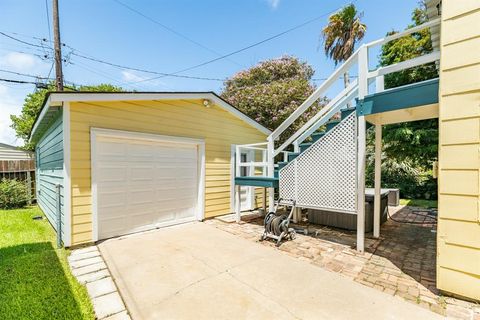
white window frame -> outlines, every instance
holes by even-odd
[[[205,141],[202,139],[197,139],[181,137],[161,135],[139,132],[100,128],[91,128],[90,131],[91,153],[91,181],[92,203],[92,237],[93,241],[98,241],[98,204],[97,185],[96,162],[96,140],[98,136],[108,137],[146,140],[160,142],[167,142],[181,144],[196,145],[198,154],[198,193],[195,208],[195,220],[202,221],[205,217]]]

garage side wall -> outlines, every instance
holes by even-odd
[[[163,100],[161,101],[133,101],[97,102],[93,103],[75,102],[70,103],[71,171],[72,215],[72,245],[92,241],[92,206],[90,148],[90,128],[100,128],[150,133],[163,135],[201,139],[205,141],[205,158],[206,163],[205,218],[230,213],[230,171],[231,145],[261,142],[265,141],[266,135],[218,106],[214,105],[208,108],[204,107],[201,100]],[[257,205],[261,204],[259,191]]]
[[[480,300],[480,155],[480,57],[478,49],[480,48],[480,4],[478,0],[444,0],[442,10],[441,51],[439,136],[439,211],[437,253],[437,285],[441,290]]]
[[[62,233],[62,239],[66,239],[63,237],[64,225],[64,190],[63,186],[64,182],[63,165],[64,158],[63,141],[63,124],[61,111],[45,133],[36,145],[37,185],[37,202],[40,207],[55,230],[57,227],[57,198],[56,184],[60,184],[60,198],[61,204],[60,209],[61,213]]]

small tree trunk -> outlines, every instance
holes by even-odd
[[[348,71],[346,71],[343,76],[344,76],[344,88],[347,88],[350,83],[349,75]],[[350,102],[347,103],[347,108],[350,108],[351,106]]]

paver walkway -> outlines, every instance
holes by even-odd
[[[106,265],[96,245],[84,248],[73,250],[71,254],[68,258],[69,264],[73,274],[79,282],[85,285],[92,302],[97,320],[131,320],[121,297]]]
[[[105,241],[98,245],[102,255],[110,270],[132,318],[136,320],[143,319],[370,319],[441,319],[435,313],[352,281],[342,276],[289,256],[278,250],[274,250],[241,238],[204,223],[192,223]]]
[[[355,249],[356,233],[319,226],[302,224],[308,231],[309,235],[298,235],[294,241],[285,242],[277,250],[325,269],[342,274],[366,286],[382,291],[387,294],[400,297],[410,302],[451,318],[473,320],[480,320],[480,305],[453,298],[442,296],[436,288],[435,282],[436,248],[436,220],[430,217],[432,213],[418,208],[406,207],[390,207],[391,216],[397,221],[408,222],[416,221],[416,224],[406,224],[389,220],[381,227],[381,239],[373,239],[367,235],[366,244],[366,253],[360,254]],[[218,228],[254,242],[258,242],[259,237],[263,230],[263,220],[254,214],[243,219],[241,223],[227,223],[228,219],[212,219],[205,222]],[[263,245],[274,248],[274,243],[264,240]]]

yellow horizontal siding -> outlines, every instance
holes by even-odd
[[[442,11],[441,61],[440,71],[439,148],[439,214],[437,238],[437,287],[442,290],[475,299],[480,300],[480,125],[480,57],[477,49],[480,44],[480,3],[476,0],[444,0]]]
[[[480,117],[480,108],[472,108],[472,105],[480,105],[480,97],[477,92],[471,92],[458,95],[442,96],[442,103],[441,114],[442,120],[461,119],[463,118]]]
[[[480,11],[463,11],[461,14],[453,16],[449,19],[443,13],[444,12],[448,12],[449,9],[445,8],[446,11],[441,12],[443,16],[442,27],[442,33],[441,38],[442,44],[442,48],[449,45],[455,45],[463,41],[467,41],[474,38],[478,37],[478,29],[480,18]],[[459,0],[452,0],[459,4],[465,0],[457,1]],[[478,6],[478,0],[477,2],[477,8]]]
[[[480,281],[480,277],[453,269],[450,269],[446,267],[440,266],[437,270],[437,287],[450,292],[455,293],[459,295],[473,299],[479,299],[478,282]]]
[[[463,0],[459,1],[457,0],[444,0],[442,3],[442,17],[446,20],[458,17],[472,11],[478,10],[479,5],[477,0]]]
[[[101,128],[150,133],[164,135],[204,139],[205,143],[206,172],[205,183],[205,218],[211,217],[231,212],[231,184],[230,169],[231,145],[259,142],[265,141],[265,134],[254,128],[243,121],[217,106],[205,108],[200,100],[172,100],[168,101],[140,101],[130,102],[118,101],[112,102],[78,103],[72,102],[70,106],[72,202],[72,244],[77,244],[92,241],[91,192],[90,139],[90,128]],[[257,192],[257,203],[261,203],[261,193]]]
[[[442,219],[454,219],[468,221],[475,221],[479,218],[477,214],[480,210],[478,196],[476,195],[458,195],[444,194],[442,193],[439,197],[439,207],[441,210],[440,214]]]
[[[469,274],[473,276],[480,276],[480,251],[473,251],[466,247],[451,245],[444,243],[440,242],[439,247],[444,253],[443,255],[439,257],[439,263],[445,268],[456,270],[461,270],[465,273]]]

